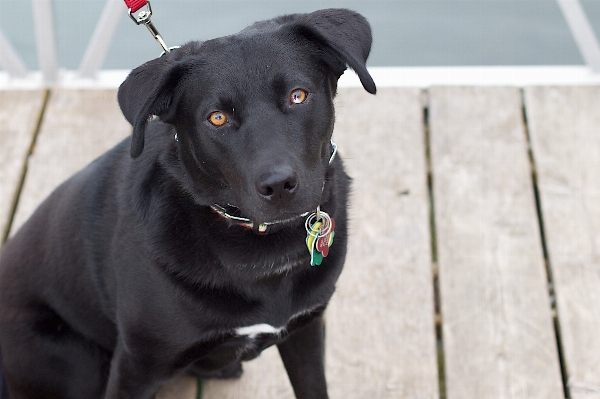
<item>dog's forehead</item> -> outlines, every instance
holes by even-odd
[[[270,80],[277,79],[312,79],[321,73],[320,69],[315,67],[316,60],[310,55],[308,48],[300,43],[286,40],[286,38],[270,32],[257,32],[250,34],[243,34],[215,39],[202,43],[198,50],[197,57],[201,66],[198,71],[199,78],[217,85],[263,85]]]

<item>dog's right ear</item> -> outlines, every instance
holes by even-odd
[[[144,133],[148,120],[154,115],[160,117],[162,121],[167,122],[174,116],[179,95],[178,87],[180,81],[188,69],[184,62],[171,60],[164,56],[148,62],[133,70],[121,85],[118,92],[118,102],[124,116],[133,125],[133,130],[130,155],[135,159],[142,153],[144,146]]]
[[[346,68],[346,64],[356,72],[365,90],[372,94],[376,94],[376,86],[366,66],[366,62],[371,50],[372,40],[372,34],[370,25],[365,17],[356,12],[346,9],[325,9],[306,14],[297,14],[291,25],[294,33],[318,45],[324,50],[321,56],[329,54],[334,57],[327,62],[339,78]]]

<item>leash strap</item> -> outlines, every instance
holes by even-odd
[[[147,4],[147,0],[124,0],[126,5],[128,8],[130,12],[134,13],[136,12]]]
[[[170,48],[167,46],[159,32],[151,21],[152,11],[150,1],[144,0],[124,0],[126,5],[128,8],[128,16],[138,25],[144,24],[154,38],[163,49],[163,54],[170,52]],[[147,10],[140,11],[137,16],[133,15],[143,7],[147,5]]]

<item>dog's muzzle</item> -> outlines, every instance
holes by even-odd
[[[301,218],[306,218],[312,212],[306,212],[295,217],[285,220],[261,223],[254,222],[250,219],[243,217],[239,208],[232,205],[220,206],[222,205],[214,204],[209,207],[215,212],[232,223],[251,230],[256,234],[264,235],[277,231],[286,225]],[[337,152],[337,145],[331,140],[332,152],[329,161],[329,166],[332,163]],[[320,207],[317,208],[317,215],[320,211]]]

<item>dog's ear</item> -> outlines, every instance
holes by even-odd
[[[174,116],[178,95],[178,84],[187,71],[185,63],[178,61],[173,61],[164,56],[148,62],[133,70],[121,85],[118,92],[118,102],[124,116],[133,125],[133,130],[131,146],[131,155],[134,159],[142,153],[144,146],[144,133],[148,120],[154,115],[159,116],[163,122],[168,122]]]
[[[371,29],[369,23],[362,15],[347,9],[326,9],[307,14],[300,15],[296,22],[296,32],[328,50],[335,59],[326,60],[333,69],[339,78],[346,68],[346,64],[356,72],[365,90],[372,94],[376,94],[376,86],[366,67],[366,61],[370,53],[372,41]]]

